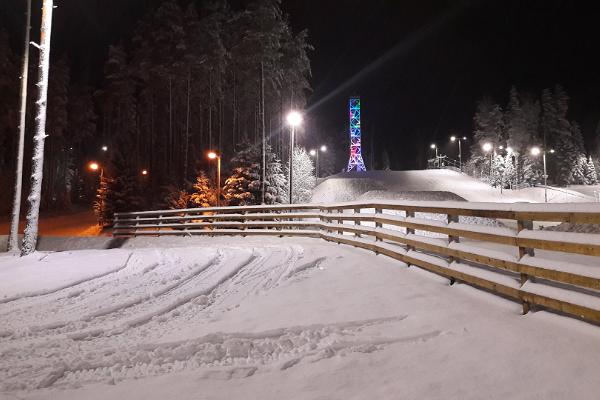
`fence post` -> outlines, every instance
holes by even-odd
[[[354,215],[362,213],[360,208],[354,208]],[[361,224],[360,220],[355,220],[354,226],[360,226]],[[361,238],[359,237],[361,237],[360,233],[355,233],[355,237]]]
[[[337,219],[337,224],[343,224],[343,219]],[[343,212],[343,209],[337,209],[337,213],[340,214],[344,213]],[[338,229],[338,231],[337,231],[339,235],[343,235],[343,230]]]
[[[378,214],[382,214],[382,209],[380,208],[375,208],[375,213]],[[382,228],[382,226],[381,222],[376,222],[375,225],[376,229],[378,228]],[[375,238],[376,243],[377,241],[381,241],[381,238],[377,236]],[[379,215],[376,215],[376,219],[378,216]]]
[[[162,219],[163,215],[161,214],[159,214],[158,217],[159,222],[158,223],[157,235],[160,237],[161,235],[161,229],[160,225],[162,225],[163,224]]]
[[[519,233],[523,230],[533,230],[533,221],[523,220],[517,220],[517,233]],[[525,255],[534,256],[534,249],[520,246],[518,248],[519,256],[519,260],[523,258]],[[529,312],[531,308],[531,304],[526,301],[522,300],[523,310],[523,315]],[[521,287],[531,278],[526,274],[521,272],[520,279]]]
[[[405,211],[406,217],[407,218],[413,218],[415,215],[414,211]],[[411,234],[415,234],[415,232],[414,228],[406,228],[406,233],[407,235]],[[414,250],[414,247],[410,245],[407,245],[407,250],[409,251]]]
[[[447,224],[450,225],[450,223],[455,222],[459,222],[459,216],[457,215],[447,214]],[[459,241],[459,236],[448,235],[448,244],[450,244],[454,242],[458,243]],[[453,262],[458,260],[453,256],[449,256],[448,259],[449,264],[453,263]],[[451,277],[450,280],[450,285],[452,285],[456,282],[455,278]]]

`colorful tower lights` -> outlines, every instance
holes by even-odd
[[[348,164],[347,171],[367,171],[362,157],[361,142],[361,105],[359,97],[351,97],[349,101],[349,116],[350,138],[350,158]]]

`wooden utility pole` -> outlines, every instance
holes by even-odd
[[[42,11],[42,18],[40,32],[40,38],[39,51],[40,51],[38,73],[38,98],[36,102],[36,115],[35,119],[36,131],[34,138],[34,147],[32,161],[31,186],[30,193],[28,197],[29,207],[27,215],[27,224],[24,235],[24,239],[21,254],[26,255],[33,253],[36,248],[38,234],[39,212],[41,197],[43,173],[44,153],[44,143],[46,136],[46,122],[49,67],[51,44],[51,36],[53,5],[53,0],[43,0]]]
[[[29,51],[31,10],[31,0],[27,0],[26,22],[24,48],[21,78],[21,98],[20,111],[19,134],[17,157],[14,195],[11,225],[8,243],[8,252],[16,252],[18,249],[18,232],[20,215],[22,186],[23,165],[25,132],[28,79]]]

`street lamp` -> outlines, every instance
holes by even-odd
[[[101,148],[102,151],[105,152],[109,149],[108,148],[106,145],[103,145]]]
[[[466,136],[461,137],[451,136],[450,140],[452,141],[450,142],[458,142],[459,154],[459,164],[460,170],[462,173],[462,149],[461,142],[467,140]]]
[[[146,169],[142,169],[141,173],[143,176],[147,176],[148,174],[148,170]]]
[[[309,153],[311,156],[316,157],[316,175],[318,179],[319,175],[320,170],[319,165],[320,167],[319,160],[319,153],[321,152],[325,152],[327,151],[327,147],[324,145],[322,145],[318,150],[314,149],[311,149]]]
[[[207,155],[209,159],[213,160],[216,159],[217,161],[217,207],[221,206],[220,205],[221,187],[221,156],[219,155],[215,152],[209,152]]]
[[[288,124],[291,128],[290,130],[289,169],[289,174],[288,178],[289,184],[289,203],[291,204],[293,203],[292,192],[293,175],[292,171],[293,163],[293,153],[295,132],[295,128],[302,123],[302,115],[297,111],[290,111],[286,118]]]
[[[438,149],[436,145],[437,144],[432,144],[431,143],[430,148],[435,150],[435,161],[434,166],[437,168],[439,168],[439,164]]]
[[[98,172],[96,171],[100,170],[100,178],[104,177],[103,176],[103,168],[101,165],[94,161],[92,161],[88,163],[88,169],[93,172]]]
[[[547,193],[547,182],[548,174],[547,176],[546,155],[546,151],[544,148],[543,150],[536,146],[536,147],[531,148],[531,153],[533,156],[537,156],[541,153],[542,153],[543,163],[543,167],[544,189],[544,194],[546,204],[548,202]],[[553,154],[555,152],[553,148],[548,151]]]
[[[490,151],[493,149],[493,145],[491,143],[487,142],[485,143],[484,143],[482,147],[483,151],[487,153],[489,152],[490,154],[490,168],[489,179],[491,185],[492,177],[492,161],[493,153]]]

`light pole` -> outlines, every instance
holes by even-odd
[[[309,154],[314,157],[316,157],[316,177],[319,178],[319,164],[319,153],[321,152],[325,152],[327,151],[327,147],[324,145],[322,145],[318,150],[314,149],[310,150]]]
[[[487,153],[489,152],[490,156],[490,163],[489,182],[491,186],[492,178],[492,160],[493,154],[492,152],[493,146],[491,143],[487,142],[482,147],[483,151]]]
[[[302,116],[299,112],[295,111],[290,111],[287,116],[287,122],[291,127],[290,131],[289,166],[289,174],[288,178],[289,186],[289,204],[293,203],[292,191],[293,185],[293,175],[292,171],[293,165],[293,156],[294,142],[295,130],[296,126],[300,125],[302,121]]]
[[[217,196],[217,207],[221,206],[220,205],[221,187],[221,156],[219,155],[215,152],[209,152],[207,156],[209,157],[207,158],[212,159],[212,160],[217,159]]]
[[[530,149],[533,156],[538,156],[542,152],[543,166],[544,190],[544,195],[546,204],[548,202],[547,193],[547,182],[548,174],[547,176],[546,154],[546,150],[544,149],[542,150],[538,147],[534,147]],[[550,149],[550,154],[556,152],[552,149]]]
[[[435,161],[434,165],[436,168],[440,168],[439,167],[438,148],[437,148],[436,144],[432,144],[431,143],[430,148],[435,150]]]
[[[461,137],[451,136],[450,140],[453,142],[458,141],[459,154],[459,168],[462,173],[462,150],[461,143],[463,140],[467,140],[466,136]]]

